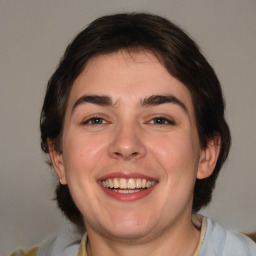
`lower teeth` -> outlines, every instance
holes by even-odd
[[[134,193],[142,191],[140,190],[126,190],[114,189],[113,191],[120,193]]]

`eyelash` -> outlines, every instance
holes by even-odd
[[[175,122],[164,117],[159,116],[152,119],[148,122],[150,124],[159,126],[164,125],[175,125]],[[106,124],[107,122],[104,118],[98,117],[94,117],[84,121],[82,124],[85,125],[99,125]]]
[[[91,118],[87,120],[86,120],[81,124],[86,125],[101,125],[106,123],[108,122],[104,119],[100,117],[94,117],[92,118]],[[100,123],[96,123],[98,122],[100,121]]]
[[[158,116],[160,117],[156,117],[152,119],[151,119],[149,123],[153,125],[175,125],[175,122],[172,120],[170,120],[164,117]],[[163,123],[159,123],[159,121],[161,122],[165,122]],[[153,121],[154,123],[151,122]]]

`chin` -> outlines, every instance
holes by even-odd
[[[139,240],[143,240],[151,234],[150,229],[143,227],[131,227],[131,226],[127,228],[128,227],[117,226],[116,230],[112,228],[108,234],[109,235],[113,238],[119,240],[128,240],[131,242],[135,242]]]
[[[126,216],[125,218],[118,218],[112,219],[112,221],[103,224],[101,230],[105,230],[106,233],[108,237],[111,237],[115,239],[122,240],[130,240],[130,242],[136,242],[136,240],[142,240],[149,236],[152,236],[149,234],[154,233],[155,221],[150,220],[142,216],[140,217],[142,218],[134,218]]]

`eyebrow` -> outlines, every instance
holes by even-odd
[[[151,96],[146,98],[142,101],[141,105],[144,106],[152,106],[159,105],[167,103],[171,103],[176,104],[179,106],[187,113],[188,111],[184,103],[180,100],[174,96],[172,95],[153,95]]]
[[[155,106],[167,103],[171,103],[176,104],[182,108],[186,113],[188,112],[186,107],[184,103],[173,95],[153,95],[148,97],[147,97],[143,100],[140,103],[142,107]],[[75,102],[75,103],[72,108],[72,112],[80,105],[85,103],[89,103],[101,106],[112,106],[114,105],[111,98],[109,96],[93,95],[85,95],[81,97]]]
[[[85,103],[89,103],[101,106],[113,106],[111,98],[107,96],[91,95],[84,95],[76,101],[72,108],[72,112],[80,105]]]

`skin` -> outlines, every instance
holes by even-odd
[[[200,231],[195,228],[191,221],[191,216],[194,186],[196,178],[202,179],[210,176],[215,166],[219,151],[218,138],[210,141],[206,149],[201,149],[197,132],[193,105],[189,91],[181,82],[168,73],[164,67],[152,53],[145,51],[130,52],[121,51],[110,54],[100,55],[92,58],[73,84],[65,115],[62,144],[62,154],[55,151],[49,139],[50,157],[62,184],[68,184],[73,199],[84,217],[89,239],[87,250],[89,255],[193,255],[199,241]],[[135,175],[144,175],[157,182],[150,193],[136,200],[120,200],[111,196],[102,189],[100,180],[107,175],[131,177]],[[148,98],[153,95],[171,96],[179,101],[153,104],[141,104]],[[78,100],[87,95],[108,96],[112,102],[98,104]]]

